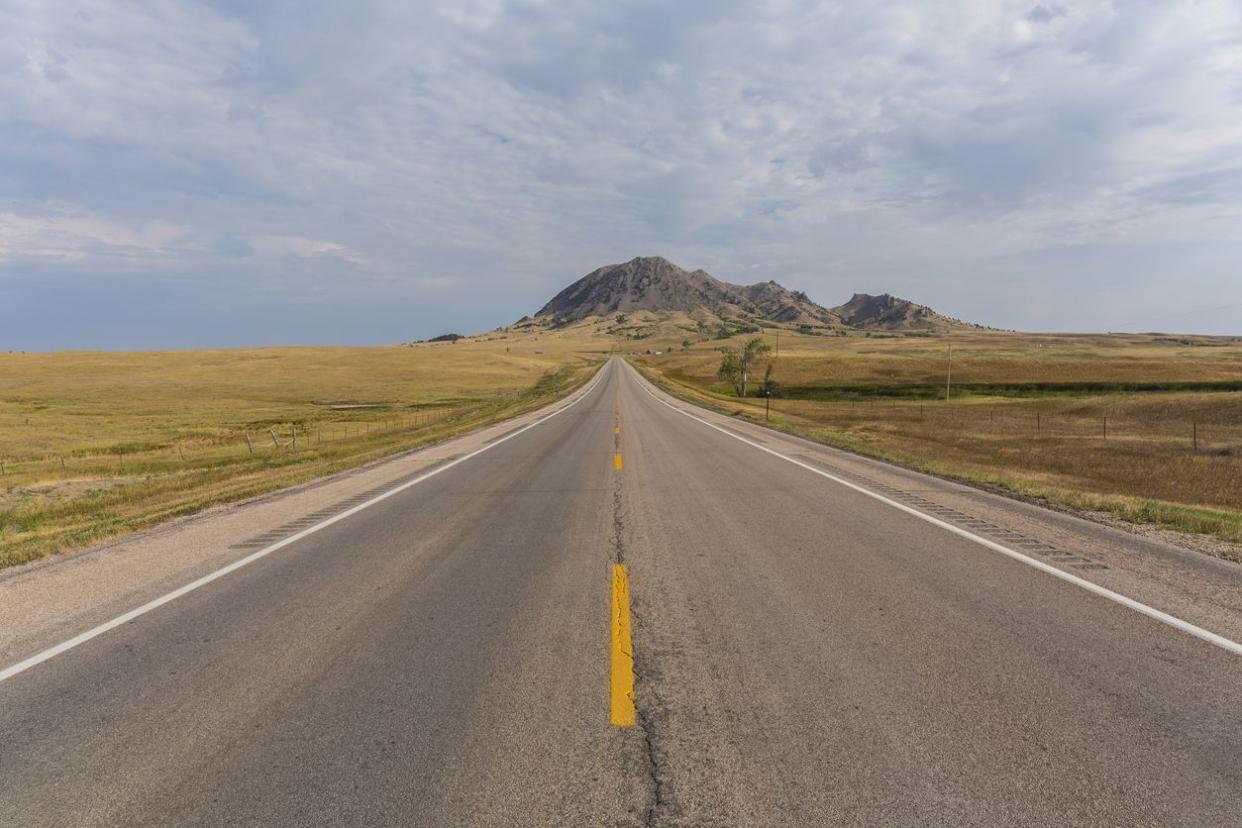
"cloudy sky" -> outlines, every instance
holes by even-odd
[[[602,264],[656,254],[736,283],[775,279],[832,306],[856,291],[897,293],[957,316],[999,326],[1036,329],[1242,331],[1242,6],[1237,1],[975,2],[475,2],[59,2],[0,0],[0,348],[21,349],[382,342],[489,328],[531,312],[563,285]]]

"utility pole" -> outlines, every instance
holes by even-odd
[[[948,361],[946,381],[946,402],[950,401],[951,387],[952,355],[952,345],[950,341],[948,348]]]

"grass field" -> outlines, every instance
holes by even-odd
[[[1148,335],[1080,336],[969,332],[931,337],[804,337],[782,330],[780,356],[772,355],[777,391],[771,405],[772,425],[844,448],[946,476],[991,485],[1074,508],[1112,513],[1122,518],[1242,542],[1242,340]],[[719,347],[748,337],[692,343],[688,349],[669,340],[665,354],[633,356],[636,363],[678,392],[720,410],[763,421],[763,398],[738,399],[715,374]],[[951,397],[945,402],[950,344],[953,350]],[[775,345],[775,331],[764,332],[764,340]]]
[[[0,354],[0,566],[13,565],[206,508],[308,480],[439,439],[542,405],[578,385],[601,357],[586,339],[569,344],[541,338],[503,339],[487,336],[451,343],[365,348],[292,348],[144,353]]]
[[[364,348],[292,348],[144,353],[0,354],[0,566],[11,565],[338,471],[535,408],[576,386],[607,353],[622,353],[676,392],[726,412],[762,420],[762,398],[737,399],[715,375],[721,345],[737,344],[755,334],[716,339],[692,318],[638,313],[571,326],[524,326],[446,343]],[[947,335],[806,336],[783,328],[773,363],[778,392],[772,403],[773,425],[864,454],[1070,506],[1242,542],[1242,339],[1145,335],[1075,335],[957,332]],[[951,398],[944,400],[950,345],[953,352]],[[764,340],[777,345],[778,331],[767,329]]]

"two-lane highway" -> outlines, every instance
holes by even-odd
[[[0,823],[7,825],[1045,825],[1236,825],[1242,817],[1242,656],[821,475],[680,412],[620,360],[612,360],[580,400],[536,424],[355,512],[126,622],[0,681]]]

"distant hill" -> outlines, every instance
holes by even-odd
[[[813,302],[803,293],[791,291],[773,281],[747,286],[740,286],[721,281],[702,270],[687,271],[660,257],[640,257],[625,263],[601,267],[575,282],[553,297],[535,316],[571,321],[629,311],[679,311],[692,315],[704,311],[718,317],[751,317],[778,322],[839,327],[841,321],[829,310]]]
[[[873,295],[857,292],[847,303],[831,309],[847,326],[867,330],[899,331],[942,330],[957,328],[977,328],[978,326],[945,316],[934,311],[929,307],[887,294]]]
[[[687,271],[661,257],[639,257],[624,263],[601,267],[569,285],[540,309],[534,319],[564,323],[634,311],[679,312],[696,318],[745,319],[840,330],[850,328],[879,331],[926,331],[975,326],[941,315],[925,306],[889,295],[856,294],[846,304],[830,309],[813,302],[804,292],[789,290],[773,280],[745,286],[724,282],[701,270]]]

